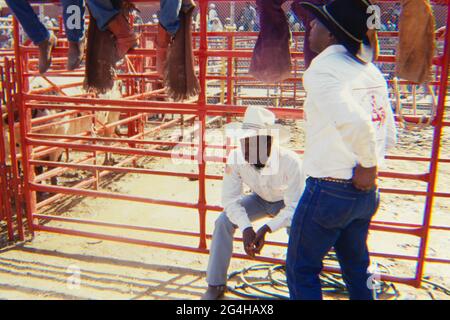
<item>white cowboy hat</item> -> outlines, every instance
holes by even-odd
[[[227,137],[237,139],[242,139],[257,136],[273,136],[279,143],[283,143],[289,141],[289,130],[280,125],[275,123],[276,118],[274,113],[263,107],[258,107],[252,106],[247,108],[245,113],[243,123],[237,122],[230,123],[225,126],[225,132]]]

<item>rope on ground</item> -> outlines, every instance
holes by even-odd
[[[285,266],[281,265],[265,264],[257,264],[229,274],[229,280],[239,279],[238,284],[231,286],[227,286],[229,291],[241,297],[249,299],[268,300],[280,300],[289,299],[289,293],[286,280],[285,270]],[[323,272],[320,276],[323,292],[329,294],[340,296],[348,295],[348,292],[341,274]],[[382,281],[374,277],[373,281],[374,297],[385,295],[390,299],[395,299],[399,297],[399,293],[394,284]],[[428,293],[432,299],[435,299],[432,290],[439,291],[450,296],[450,290],[442,286],[427,280],[423,280],[423,287]],[[387,275],[391,274],[389,268],[381,264],[377,264],[377,273]],[[337,265],[337,257],[333,254],[329,254],[325,260],[325,264]]]

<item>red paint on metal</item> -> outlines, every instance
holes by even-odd
[[[28,79],[36,74],[31,68],[36,66],[36,48],[20,46],[18,24],[14,20],[15,54],[15,69],[14,77],[17,87],[17,93],[8,87],[9,99],[20,112],[21,155],[15,155],[14,163],[21,161],[24,172],[23,193],[25,200],[29,232],[42,231],[199,253],[207,253],[207,240],[211,238],[206,231],[206,217],[208,212],[220,212],[223,208],[206,203],[206,180],[218,180],[222,177],[206,174],[206,162],[224,162],[224,157],[205,156],[207,148],[230,150],[230,146],[207,145],[206,140],[206,127],[210,117],[226,117],[228,122],[232,116],[242,116],[245,110],[233,96],[232,86],[250,80],[253,86],[262,86],[249,77],[233,70],[233,61],[238,58],[251,58],[252,50],[234,50],[235,36],[255,37],[256,33],[237,33],[233,32],[207,33],[207,19],[208,1],[200,0],[200,32],[193,35],[199,39],[199,45],[195,53],[198,60],[201,91],[197,102],[179,103],[143,100],[150,97],[165,98],[164,90],[153,86],[151,82],[159,79],[152,65],[147,63],[155,54],[155,49],[134,49],[129,56],[129,62],[118,76],[125,83],[128,96],[120,100],[100,99],[85,95],[74,97],[45,95],[54,89],[61,90],[79,86],[81,82],[59,86],[54,85],[46,89],[29,91]],[[371,228],[375,231],[411,235],[420,238],[419,255],[413,256],[372,252],[372,257],[391,258],[416,262],[416,271],[413,278],[385,277],[389,280],[419,286],[423,275],[425,263],[449,263],[448,259],[429,258],[426,254],[430,230],[450,231],[450,227],[431,225],[433,202],[436,197],[449,198],[450,193],[436,191],[438,164],[450,164],[450,159],[440,158],[439,153],[442,140],[442,128],[450,124],[444,121],[444,113],[448,80],[449,48],[450,35],[447,29],[444,55],[433,60],[440,68],[441,82],[433,81],[432,85],[439,86],[438,111],[433,123],[434,131],[432,152],[430,157],[399,156],[389,156],[388,160],[425,162],[431,164],[428,173],[381,172],[381,178],[415,180],[428,184],[424,190],[381,189],[383,193],[418,196],[425,198],[425,210],[422,225],[414,224],[374,221]],[[118,224],[44,215],[39,210],[66,195],[106,198],[193,209],[199,212],[199,233]],[[190,203],[119,194],[97,190],[99,180],[110,172],[123,172],[198,179],[198,203]],[[88,132],[71,136],[43,134],[35,131],[49,128],[48,120],[54,125],[61,125],[71,121],[62,118],[80,113],[93,118],[96,111],[120,112],[123,116],[120,120],[104,126],[102,130],[122,124],[129,125],[127,134],[118,138],[91,137]],[[163,233],[197,238],[199,242],[196,248],[53,227],[40,225],[38,219],[48,219],[57,221]],[[179,145],[197,148],[197,153],[188,158],[198,161],[198,173],[169,172],[121,167],[145,156],[171,158],[171,152],[153,150],[160,145],[171,147]],[[195,130],[199,141],[179,144],[175,141],[160,141],[140,140],[148,135],[193,119],[199,120],[199,128]],[[85,179],[72,188],[44,185],[42,181],[57,176],[70,169],[86,170],[94,173],[93,177]],[[76,162],[64,163],[44,161],[38,159],[61,148],[86,152],[90,155]],[[206,93],[208,82],[214,80],[227,81],[227,97],[225,105],[208,104]],[[143,130],[148,116],[157,114],[188,115],[183,119],[161,124],[150,130]],[[228,62],[227,75],[208,75],[208,57],[222,57]],[[112,167],[98,165],[95,161],[97,155],[108,152],[128,155],[126,159]],[[303,119],[303,110],[296,108],[270,108],[279,118],[292,119]],[[289,90],[294,92],[293,102],[302,102],[305,97],[299,97],[296,85],[301,82],[301,75],[295,68],[295,76],[285,82],[294,85],[294,89],[289,89],[280,84],[282,92]],[[208,45],[208,36],[218,36],[226,38],[226,50],[209,50]],[[61,113],[39,119],[31,119],[30,112],[35,109],[66,110]],[[84,73],[53,70],[47,76],[70,77],[83,77]],[[50,199],[36,203],[36,191],[55,193]],[[52,170],[38,176],[34,175],[34,166],[51,166]],[[379,62],[390,63],[395,61],[395,56],[381,56]],[[280,259],[260,257],[259,261],[283,263]],[[409,115],[406,120],[412,123],[418,123],[424,119]],[[67,48],[57,48],[54,53],[61,56],[67,54]],[[22,185],[17,178],[19,172],[13,172],[15,186],[19,189]],[[297,60],[302,57],[302,52],[293,52],[293,59]],[[268,242],[271,246],[286,247],[284,243]],[[397,33],[385,32],[381,36],[396,37]],[[154,36],[154,32],[144,32],[143,36],[150,38]],[[149,0],[135,0],[136,3],[153,2]],[[432,2],[448,5],[446,0]],[[141,149],[142,145],[151,146],[153,149]],[[57,57],[56,62],[63,63],[64,59]],[[228,4],[231,0],[215,0]],[[447,8],[447,22],[450,17],[450,10]],[[248,259],[248,257],[236,254],[238,258]],[[394,0],[382,0],[381,2],[399,2]],[[8,128],[14,131],[13,121]],[[107,146],[98,144],[103,143],[113,143]],[[82,189],[92,186],[94,190]],[[339,272],[335,268],[328,271]],[[19,233],[23,227],[19,226]]]

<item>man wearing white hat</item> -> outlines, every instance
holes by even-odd
[[[271,233],[290,226],[294,212],[304,187],[304,181],[300,162],[296,153],[279,146],[279,142],[288,136],[283,129],[275,124],[275,115],[270,111],[262,107],[249,107],[245,114],[243,124],[232,124],[227,126],[227,135],[239,139],[239,144],[237,149],[231,152],[228,158],[223,181],[222,198],[224,211],[216,221],[211,245],[209,262],[207,272],[208,289],[201,299],[214,300],[223,296],[226,290],[227,272],[231,259],[233,247],[233,236],[238,227],[243,233],[244,249],[249,256],[253,257],[261,251],[266,233]],[[256,234],[252,226],[252,222],[267,217],[272,217]],[[250,188],[252,192],[249,196],[243,194],[243,184]]]

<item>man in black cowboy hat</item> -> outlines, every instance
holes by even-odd
[[[306,122],[306,146],[304,158],[304,170],[308,177],[305,190],[297,208],[292,223],[286,265],[288,285],[291,299],[322,299],[319,275],[323,267],[323,260],[332,247],[335,249],[351,299],[372,299],[370,277],[368,270],[370,261],[367,245],[367,239],[370,222],[379,205],[379,194],[377,188],[377,170],[384,158],[386,149],[394,145],[396,140],[395,123],[389,101],[387,83],[378,68],[372,62],[375,47],[371,44],[375,31],[369,29],[373,20],[368,10],[371,5],[367,0],[336,0],[330,4],[320,7],[306,3],[301,4],[315,16],[309,38],[311,49],[319,54],[313,61],[304,75],[304,85],[307,95],[305,104]]]

